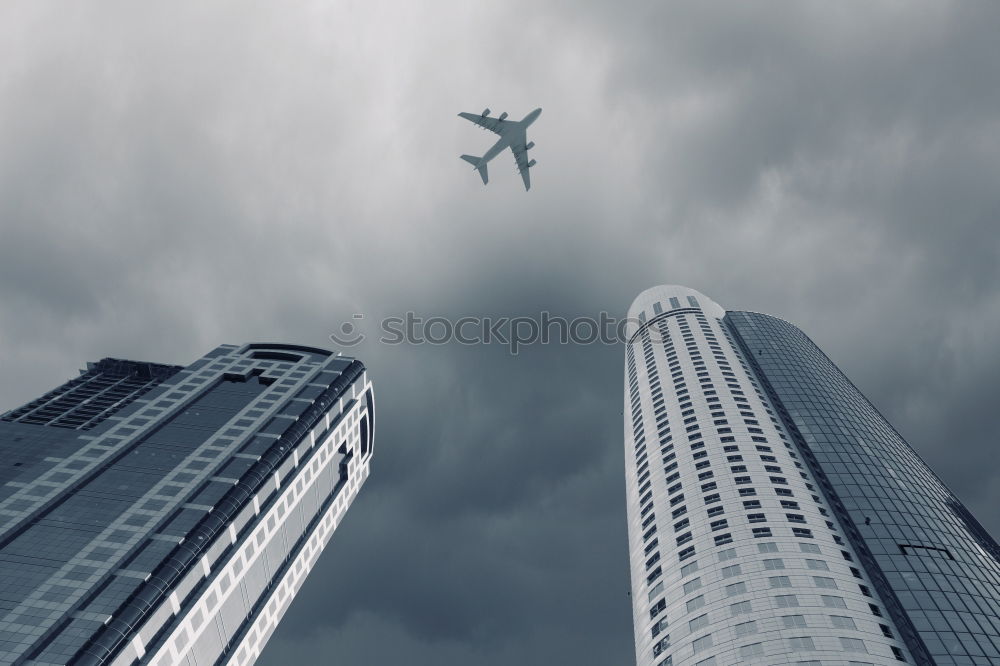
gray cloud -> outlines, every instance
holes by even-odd
[[[368,323],[410,310],[422,315],[621,314],[638,291],[666,281],[696,287],[729,308],[765,311],[799,324],[847,372],[994,534],[1000,534],[1000,478],[991,462],[1000,311],[997,171],[1000,161],[996,39],[1000,11],[985,3],[643,4],[515,2],[490,4],[374,2],[263,7],[234,3],[164,5],[9,3],[0,10],[0,363],[0,404],[11,408],[62,381],[82,362],[110,355],[186,363],[218,343],[270,338],[317,344],[355,312]],[[374,374],[379,412],[374,473],[260,661],[266,664],[313,662],[447,664],[625,664],[632,660],[621,446],[621,348],[540,345],[512,358],[499,347],[388,347],[368,341],[355,350]],[[532,131],[538,165],[526,196],[507,156],[496,160],[486,189],[456,156],[486,149],[490,137],[454,116],[487,107],[516,116],[544,107]]]

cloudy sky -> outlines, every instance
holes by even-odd
[[[621,412],[622,347],[538,344],[513,357],[500,345],[391,346],[377,343],[377,320],[411,311],[421,316],[621,315],[639,290],[674,282],[698,289],[728,308],[764,311],[797,323],[844,369],[995,536],[1000,534],[1000,471],[995,464],[1000,332],[1000,84],[1000,6],[984,2],[490,2],[44,2],[3,2],[0,17],[0,411],[14,407],[69,378],[86,361],[112,356],[186,364],[219,343],[270,340],[331,346],[328,335],[358,312],[375,335],[351,350],[372,370],[378,409],[373,474],[260,661],[264,663],[617,666],[633,661],[626,540]],[[488,108],[519,118],[536,107],[533,189],[525,194],[509,154],[496,158],[487,188],[457,155],[485,152],[490,136],[455,116]]]

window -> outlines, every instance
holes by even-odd
[[[649,612],[651,620],[655,617],[666,608],[665,599],[661,599],[651,607]]]
[[[787,615],[782,617],[783,625],[786,628],[803,628],[807,626],[804,615]]]
[[[694,555],[695,553],[695,546],[691,546],[686,548],[678,553],[678,558],[682,561]]]
[[[807,538],[813,538],[813,535],[810,529],[802,528],[792,528],[793,535],[798,537]]]
[[[744,508],[748,510],[753,509],[757,509],[761,508],[760,500],[749,500],[743,502]]]
[[[723,578],[727,578],[735,576],[741,574],[741,567],[740,563],[735,565],[727,566],[722,569],[722,574]]]
[[[818,570],[829,571],[829,567],[825,561],[812,559],[805,559],[808,569]]]
[[[752,607],[750,601],[742,601],[730,605],[731,615],[735,616],[740,615],[748,614],[752,612]]]
[[[707,514],[709,518],[719,515],[723,514],[725,510],[723,506],[717,506],[711,507],[707,510]]]
[[[700,576],[684,583],[683,588],[685,594],[695,591],[701,587],[701,583]]]
[[[774,597],[777,607],[781,608],[794,607],[798,607],[799,605],[795,595],[778,595]]]
[[[724,545],[732,542],[733,541],[731,533],[725,533],[714,537],[714,545],[719,546]]]
[[[714,481],[712,481],[701,485],[701,492],[706,492],[717,489],[717,483]]]
[[[834,579],[829,577],[818,576],[814,576],[813,579],[816,587],[828,589],[838,589],[837,585]]]
[[[791,587],[790,578],[787,576],[777,576],[773,577],[769,577],[769,584],[771,588],[778,588]]]
[[[833,627],[841,629],[845,629],[856,630],[857,628],[855,622],[851,617],[835,615],[831,615],[830,617]]]
[[[824,605],[824,606],[834,608],[847,608],[846,604],[843,598],[837,597],[835,596],[821,595],[821,599]]]
[[[728,525],[728,522],[725,518],[720,520],[714,521],[710,524],[711,531],[716,531],[721,529],[725,529]]]
[[[712,634],[707,635],[693,641],[692,645],[694,653],[699,653],[713,646],[712,638]]]
[[[752,620],[747,622],[736,624],[734,628],[736,637],[739,637],[755,633],[757,633],[756,622]]]
[[[670,645],[670,641],[669,636],[666,636],[658,642],[653,646],[653,656],[655,657],[662,653],[663,650],[667,649]]]
[[[842,637],[840,640],[843,649],[847,651],[868,653],[868,652],[863,641],[859,639]]]
[[[676,545],[680,546],[692,540],[693,537],[692,532],[688,532],[676,538]]]
[[[859,589],[863,595],[867,597],[871,597],[872,595],[869,588],[867,586],[863,585],[858,585]]]
[[[765,514],[761,513],[752,513],[747,515],[748,521],[751,523],[757,523],[766,522],[766,518]]]
[[[771,537],[772,535],[771,529],[767,527],[762,527],[760,528],[753,528],[752,532],[754,537],[756,538]]]
[[[649,591],[647,600],[650,601],[663,590],[663,585],[662,581],[661,581]]]
[[[654,624],[651,630],[651,636],[654,638],[667,628],[668,624],[667,620],[668,619],[664,618]]]
[[[892,632],[888,626],[883,624],[879,624],[879,627],[884,636],[891,638],[895,638]]]
[[[707,614],[703,614],[689,621],[689,630],[692,632],[698,631],[708,626],[709,623]]]
[[[654,581],[662,575],[662,567],[657,567],[652,573],[647,576],[647,585],[651,584]]]
[[[740,657],[749,657],[760,656],[764,654],[763,644],[760,642],[742,646],[741,646],[739,651]]]
[[[678,532],[688,527],[690,523],[690,518],[686,518],[674,524],[674,532]]]
[[[725,589],[727,597],[735,596],[741,594],[747,593],[747,586],[745,582],[739,582],[733,584],[727,585]]]
[[[704,497],[705,504],[708,504],[720,501],[720,495],[717,493]]]
[[[804,650],[814,650],[815,648],[813,640],[811,637],[796,637],[788,639],[790,647],[793,649]]]
[[[770,542],[765,543],[758,543],[758,549],[760,553],[778,552],[778,547],[776,543]]]
[[[697,571],[698,569],[698,562],[693,562],[681,568],[681,574],[683,578]]]
[[[753,488],[739,488],[739,496],[752,496],[756,495],[756,490]]]
[[[764,559],[764,565],[766,570],[771,570],[784,569],[784,565],[783,560],[779,558],[773,559]]]
[[[672,518],[677,518],[682,515],[684,515],[687,511],[686,506],[682,506],[672,511]]]
[[[789,522],[800,523],[806,523],[804,516],[800,514],[787,513],[786,517]]]
[[[691,599],[686,602],[686,606],[687,612],[691,612],[700,608],[704,606],[705,602],[704,595],[700,595]]]

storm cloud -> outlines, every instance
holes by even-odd
[[[676,283],[699,289],[725,307],[770,313],[799,325],[847,373],[994,535],[1000,534],[1000,473],[995,466],[1000,326],[1000,86],[1000,7],[987,3],[939,2],[658,3],[538,2],[61,3],[5,2],[0,18],[0,409],[11,409],[65,380],[86,361],[108,356],[186,364],[219,343],[269,339],[331,347],[328,335],[359,313],[367,340],[350,350],[370,368],[376,391],[376,449],[371,476],[269,645],[260,663],[618,665],[633,662],[626,539],[621,402],[623,348],[615,345],[533,345],[514,357],[501,345],[386,345],[378,342],[378,321],[412,311],[420,316],[622,316],[634,296],[653,284]],[[544,113],[532,127],[533,188],[525,194],[509,154],[494,160],[487,188],[457,155],[484,152],[492,140],[455,113],[488,108],[519,118],[539,105]]]

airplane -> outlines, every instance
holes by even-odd
[[[463,112],[457,115],[499,135],[500,139],[481,157],[462,154],[460,158],[471,164],[480,175],[484,184],[488,183],[487,163],[508,147],[512,150],[518,170],[522,177],[526,191],[530,189],[530,178],[529,169],[536,164],[535,160],[528,160],[527,151],[534,146],[533,142],[526,142],[526,130],[537,118],[543,109],[538,108],[528,114],[520,121],[506,120],[508,115],[505,111],[497,118],[489,118],[490,109],[486,108],[480,115]]]

